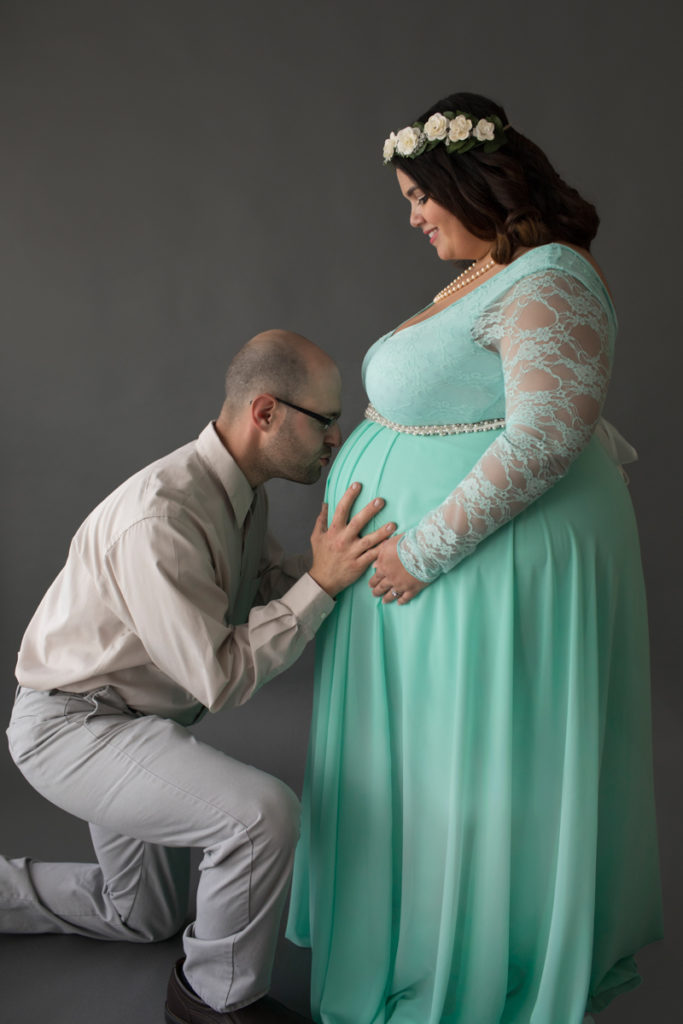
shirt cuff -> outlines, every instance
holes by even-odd
[[[311,639],[319,627],[335,606],[335,601],[309,574],[305,573],[283,596],[280,600],[289,607],[300,623],[307,639]]]

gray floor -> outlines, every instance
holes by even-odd
[[[99,942],[74,937],[44,936],[0,936],[0,1024],[144,1024],[163,1024],[163,1001],[169,970],[180,952],[180,938],[149,946]],[[619,998],[597,1018],[597,1024],[676,1024],[682,1018],[677,1002],[683,950],[680,891],[681,835],[679,770],[681,725],[679,713],[659,701],[655,707],[656,765],[666,916],[666,941],[644,949],[638,959],[644,983],[638,990]],[[0,847],[7,856],[40,855],[42,859],[69,860],[89,859],[89,838],[86,825],[67,816],[38,796],[18,774],[0,772],[0,800],[4,809]],[[300,1012],[307,1012],[308,954],[281,938],[273,980],[272,994]],[[277,764],[263,765],[276,771]]]
[[[163,999],[170,966],[181,950],[179,939],[142,947],[125,944],[103,943],[79,937],[41,936],[0,936],[0,958],[2,981],[0,1020],[4,1024],[121,1024],[164,1024]],[[671,1001],[675,965],[668,965],[663,943],[644,950],[638,961],[646,980],[639,989],[618,999],[596,1018],[598,1024],[672,1024],[680,1019]],[[306,1012],[306,994],[297,982],[306,954],[288,944],[282,944],[274,975],[272,994],[302,1013]]]
[[[140,946],[123,943],[108,943],[68,936],[41,935],[37,936],[0,936],[0,1024],[121,1024],[164,1024],[163,1000],[170,967],[181,952],[180,937],[162,943]],[[654,944],[641,952],[638,962],[645,982],[639,989],[618,999],[597,1018],[597,1024],[672,1024],[680,1019],[674,1008],[674,998],[680,966],[674,953],[675,943]],[[301,1013],[307,1013],[307,995],[308,953],[281,939],[273,979],[272,994]]]
[[[164,1024],[163,1002],[170,968],[181,951],[180,938],[141,947],[125,943],[108,943],[68,936],[0,936],[0,975],[2,979],[2,993],[0,997],[0,1021],[4,1024],[108,1024]],[[307,1013],[305,991],[293,992],[292,977],[301,973],[301,965],[297,963],[294,971],[292,961],[304,958],[308,955],[288,944],[290,952],[284,950],[278,961],[273,980],[273,994],[300,1012]]]

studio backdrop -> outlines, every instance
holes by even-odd
[[[680,830],[674,813],[681,714],[677,624],[680,571],[679,478],[675,468],[681,362],[679,308],[680,156],[677,31],[670,3],[608,5],[591,0],[553,6],[542,0],[461,5],[432,0],[360,2],[176,0],[0,0],[0,222],[3,496],[0,708],[6,721],[13,700],[16,651],[33,610],[64,561],[70,538],[87,512],[127,475],[196,436],[221,407],[223,374],[232,355],[251,335],[282,326],[307,335],[333,355],[344,373],[344,433],[361,418],[365,403],[359,366],[370,343],[420,307],[454,275],[408,224],[408,208],[380,154],[384,137],[453,89],[483,92],[505,105],[512,124],[541,144],[562,175],[597,206],[603,222],[594,249],[609,279],[621,323],[607,415],[641,453],[630,472],[650,600],[657,777],[669,944],[652,956],[647,1019],[664,1021],[674,982],[667,969],[679,941]],[[312,659],[312,650],[243,709],[208,717],[198,729],[206,740],[301,787],[310,710]],[[28,788],[3,749],[0,754],[3,815],[2,853],[74,860],[90,857],[86,827],[52,809]],[[276,481],[270,488],[274,530],[289,550],[304,550],[323,495],[323,483],[308,488]],[[306,1005],[306,957],[282,944],[275,986],[295,1004]],[[606,1022],[645,1019],[615,1007],[603,1015]]]

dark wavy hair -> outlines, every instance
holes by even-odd
[[[485,153],[481,147],[449,155],[441,144],[413,159],[395,155],[391,162],[409,175],[430,198],[454,214],[472,235],[494,243],[491,254],[497,263],[509,263],[518,247],[535,247],[553,241],[563,242],[589,249],[599,225],[597,210],[558,175],[541,149],[510,125],[506,113],[500,105],[480,95],[471,93],[454,93],[436,103],[417,119],[424,124],[433,113],[448,111],[464,111],[477,119],[497,115],[506,126],[504,146],[492,153]]]

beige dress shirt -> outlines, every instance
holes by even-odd
[[[121,485],[90,514],[72,540],[66,564],[45,595],[25,633],[18,658],[17,678],[22,687],[83,693],[110,684],[131,708],[188,723],[196,719],[205,707],[212,711],[245,702],[259,686],[293,663],[335,604],[307,573],[305,558],[283,560],[278,546],[267,533],[267,496],[261,487],[254,491],[209,423],[198,439],[143,469]]]

